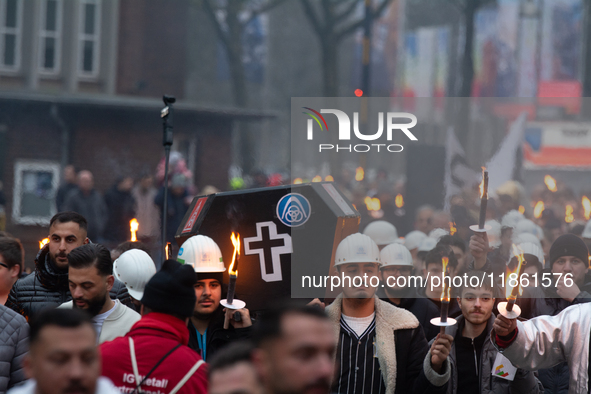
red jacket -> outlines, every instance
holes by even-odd
[[[157,394],[168,394],[186,374],[201,358],[197,353],[188,347],[189,333],[184,321],[167,314],[152,312],[142,317],[124,337],[120,337],[100,345],[100,350],[102,357],[102,375],[112,380],[115,385],[123,393],[131,393],[136,386],[132,364],[128,337],[133,338],[139,374],[142,379],[158,362],[162,357],[178,344],[183,344],[169,355],[152,373],[141,386],[142,392]],[[205,363],[191,377],[180,390],[177,394],[192,393],[207,393],[207,369]]]

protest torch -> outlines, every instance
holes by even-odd
[[[133,242],[137,242],[137,232],[139,228],[139,224],[136,218],[132,218],[134,219],[130,220],[130,229],[131,237],[130,241]]]
[[[474,225],[470,226],[471,230],[478,233],[483,233],[492,228],[487,225],[485,225],[488,200],[488,171],[482,166],[483,173],[483,177],[481,182],[479,186],[480,194],[480,207],[479,220],[478,225]]]
[[[521,281],[521,277],[527,263],[524,257],[524,252],[514,244],[512,245],[514,257],[515,255],[518,260],[518,265],[515,271],[508,274],[506,280],[506,286],[505,284],[507,302],[500,302],[497,307],[500,314],[509,319],[514,319],[521,315],[520,307],[514,303],[516,303],[517,296],[522,294]],[[517,272],[517,278],[511,276]],[[516,283],[515,286],[511,286],[511,282]]]
[[[443,267],[442,272],[442,291],[440,299],[441,302],[440,317],[437,317],[430,320],[431,324],[441,327],[440,328],[441,335],[445,333],[445,328],[456,324],[456,320],[452,318],[448,317],[449,305],[451,299],[450,294],[451,289],[445,278],[450,276],[447,269],[449,261],[449,257],[442,257],[442,263]]]
[[[166,256],[165,244],[166,246],[167,211],[169,164],[170,152],[173,141],[173,124],[172,119],[173,109],[172,105],[176,100],[174,96],[163,95],[163,101],[165,106],[161,111],[161,117],[163,120],[163,144],[165,152],[164,192],[164,201],[162,211],[162,256]]]
[[[240,255],[240,247],[241,243],[239,234],[232,232],[231,239],[234,249],[232,260],[228,270],[230,279],[228,288],[227,297],[220,302],[225,308],[235,310],[242,309],[246,306],[245,302],[234,298],[238,271],[238,266]],[[229,315],[227,312],[224,323],[224,329],[229,329]],[[234,314],[234,320],[239,322],[240,316],[240,312],[236,311]]]

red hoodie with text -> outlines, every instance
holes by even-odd
[[[120,337],[100,345],[100,350],[102,357],[102,375],[109,378],[122,393],[131,393],[137,385],[132,365],[129,340],[129,336],[133,339],[139,375],[141,380],[161,360],[163,356],[180,343],[181,345],[169,355],[163,361],[148,377],[141,386],[141,392],[148,394],[169,394],[187,373],[201,358],[198,354],[187,346],[189,339],[189,332],[184,321],[170,315],[155,312],[151,312],[140,319],[124,337]],[[207,393],[207,367],[204,362],[183,386],[179,389],[178,394],[191,393]]]

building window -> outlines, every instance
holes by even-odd
[[[55,198],[59,184],[60,168],[59,164],[55,162],[41,162],[26,160],[20,160],[15,163],[12,218],[15,223],[29,225],[48,225],[51,217],[56,214]]]
[[[101,4],[100,0],[81,0],[80,13],[79,48],[79,72],[82,77],[87,77],[94,78],[98,76],[99,66],[100,24]]]
[[[22,33],[23,0],[0,0],[0,69],[7,71],[18,71],[20,64],[20,45]]]
[[[61,47],[62,18],[63,12],[63,0],[43,0],[41,16],[40,47],[40,71],[44,74],[58,74],[60,69]]]

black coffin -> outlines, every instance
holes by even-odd
[[[321,298],[325,296],[326,287],[302,287],[302,276],[326,276],[331,271],[334,260],[334,253],[339,242],[347,236],[358,231],[360,215],[347,198],[330,182],[315,183],[283,186],[235,191],[195,197],[175,235],[179,248],[190,236],[201,234],[211,237],[220,247],[227,269],[231,262],[233,249],[230,237],[233,231],[239,232],[241,240],[241,249],[236,290],[237,298],[244,300],[251,311],[265,310],[270,301],[287,298]],[[226,269],[224,282],[228,284],[228,273]]]

